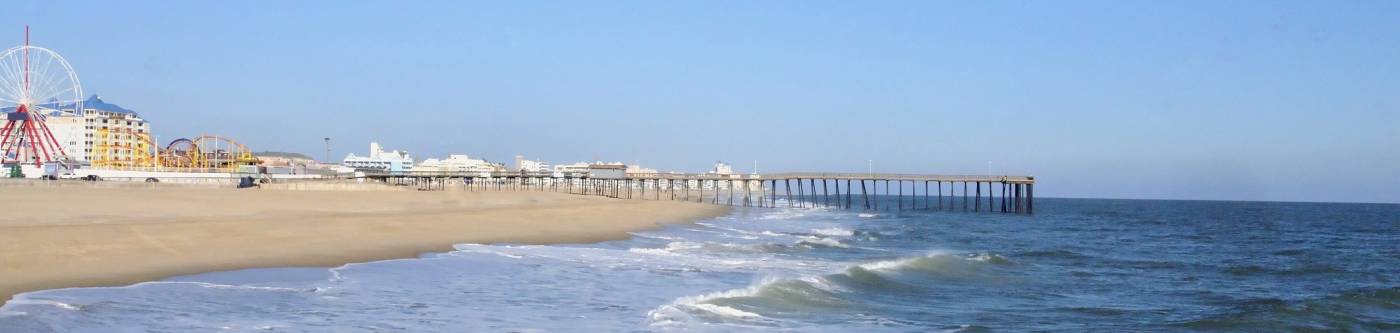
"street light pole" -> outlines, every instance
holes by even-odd
[[[329,145],[331,138],[327,137],[323,138],[325,145],[325,154],[324,161],[326,164],[330,164],[330,147]]]

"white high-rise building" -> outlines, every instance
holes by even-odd
[[[348,154],[343,161],[344,166],[357,170],[398,172],[412,170],[414,167],[414,159],[405,151],[394,150],[385,152],[377,142],[370,142],[369,156],[358,156],[353,153]]]
[[[71,161],[88,161],[88,153],[90,149],[87,143],[89,140],[90,135],[85,128],[86,124],[83,117],[78,116],[70,112],[53,112],[47,117],[45,123],[51,132]]]
[[[541,161],[534,161],[525,159],[523,155],[516,155],[515,160],[516,164],[515,167],[515,171],[534,172],[549,172],[552,170],[550,165]]]
[[[714,169],[709,173],[723,175],[728,175],[733,174],[733,170],[731,166],[720,161],[717,161],[714,166]]]
[[[630,175],[637,174],[657,174],[660,172],[656,169],[652,168],[646,168],[639,165],[627,165],[626,173]]]

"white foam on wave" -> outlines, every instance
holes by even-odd
[[[727,290],[679,298],[668,304],[656,308],[648,312],[652,326],[673,326],[681,323],[695,321],[710,322],[698,317],[715,317],[752,324],[771,324],[776,320],[756,313],[718,304],[714,301],[725,299],[748,297],[757,297],[766,290],[774,288],[776,284],[794,281],[801,281],[810,286],[826,292],[843,292],[847,290],[818,275],[811,275],[794,278],[781,278],[769,276],[752,285],[743,288]]]
[[[906,258],[902,259],[880,261],[869,263],[859,264],[858,266],[864,269],[874,271],[886,271],[893,270],[906,265],[917,258]]]
[[[801,218],[807,216],[806,212],[793,209],[786,209],[782,210],[778,210],[769,212],[758,217],[759,220],[784,220]]]
[[[678,256],[679,254],[669,251],[663,248],[631,248],[627,250],[632,253],[663,256]]]
[[[669,304],[664,305],[647,312],[653,326],[668,326],[683,322],[696,320],[691,312],[702,312],[722,317],[746,321],[756,320],[765,318],[759,314],[745,311],[725,306],[707,303],[716,299],[753,296],[759,292],[762,288],[779,280],[772,278],[768,278],[757,284],[745,288],[722,291],[678,298]]]
[[[678,298],[669,304],[661,306],[649,312],[653,325],[666,326],[684,322],[698,321],[702,322],[713,321],[716,317],[748,323],[765,324],[775,320],[753,312],[726,306],[727,302],[719,300],[753,297],[774,297],[767,292],[774,288],[792,288],[791,283],[798,281],[807,286],[832,294],[838,294],[851,292],[837,281],[830,278],[831,274],[850,274],[847,270],[842,272],[809,275],[793,278],[779,278],[769,277],[747,287]],[[940,251],[932,251],[924,255],[888,260],[850,264],[846,267],[857,267],[873,272],[884,274],[905,270],[917,266],[927,269],[946,269],[942,267],[922,267],[929,265],[940,265],[936,262],[930,264],[928,259],[951,260],[953,264],[959,261],[968,262],[996,262],[1007,259],[993,254],[975,254],[963,255]],[[824,299],[819,296],[812,296],[814,302],[827,302],[827,304],[840,304],[839,300]],[[961,269],[959,264],[945,268],[955,270]]]
[[[314,291],[314,289],[304,289],[250,285],[234,285],[195,281],[147,281],[123,286],[105,287],[79,287],[43,290],[20,294],[12,296],[12,299],[0,306],[0,310],[4,310],[8,306],[14,304],[43,305],[48,305],[70,310],[80,310],[81,306],[57,301],[31,298],[31,294],[69,290],[88,289],[127,289],[163,285],[191,285],[204,288],[215,289],[247,290],[268,291],[301,292]]]
[[[762,318],[762,316],[754,313],[741,310],[730,307],[711,304],[699,303],[701,304],[692,304],[686,305],[692,308],[703,311],[708,312],[727,317],[746,319],[753,319]]]
[[[990,263],[999,264],[1007,264],[1014,263],[1009,259],[1000,255],[988,253],[980,253],[975,255],[967,257],[967,259],[972,260]]]
[[[56,301],[31,299],[24,297],[16,296],[5,304],[7,308],[11,305],[46,305],[68,310],[76,311],[81,310],[81,307],[76,305]],[[0,315],[7,313],[12,313],[18,315],[22,315],[27,313],[16,311],[0,311]],[[1,307],[0,310],[4,310]]]
[[[818,245],[841,248],[849,248],[850,246],[840,242],[840,241],[835,239],[822,237],[812,236],[807,236],[802,238],[799,244]]]
[[[1013,263],[1008,259],[1000,255],[984,253],[961,255],[949,253],[941,251],[934,251],[922,256],[920,256],[871,262],[855,265],[866,270],[880,272],[890,272],[908,268],[912,265],[929,265],[929,259],[939,259],[946,258],[950,260],[959,260],[965,262],[977,262],[995,264],[1008,264]]]
[[[50,306],[65,310],[76,311],[83,311],[83,305],[44,299],[35,299],[30,295],[37,295],[45,292],[80,289],[93,289],[97,288],[110,289],[126,289],[147,286],[170,285],[191,285],[204,288],[217,289],[244,290],[288,292],[319,292],[319,289],[304,289],[249,285],[232,285],[193,281],[148,281],[124,286],[110,287],[81,287],[45,290],[15,295],[8,301],[0,305],[0,317],[27,316],[28,312],[11,310],[11,307],[30,305]]]
[[[878,261],[855,265],[861,268],[872,271],[893,271],[907,266],[921,259],[949,255],[947,252],[939,251],[933,251],[923,256],[917,257],[902,258],[898,259]]]
[[[633,237],[649,238],[654,239],[671,241],[684,239],[684,238],[672,236],[668,236],[650,233],[630,233]]]
[[[828,236],[848,237],[854,235],[854,231],[838,227],[829,227],[831,228],[812,229],[812,233],[819,235]]]
[[[704,247],[704,244],[697,242],[679,241],[675,242],[668,243],[665,249],[672,252],[678,251],[699,249]]]
[[[413,258],[391,259],[375,261],[354,263],[349,263],[328,269],[331,277],[326,281],[336,283],[347,281],[343,271],[355,268],[361,266],[373,266],[398,262],[411,262],[431,260],[437,260],[459,256],[465,252],[475,252],[468,250],[473,246],[487,246],[489,245],[471,244],[453,244],[455,251],[433,254],[427,254]],[[319,287],[315,289],[318,291],[332,289],[328,287],[323,289]],[[487,253],[482,250],[477,253]]]
[[[690,241],[671,241],[662,246],[637,244],[626,248],[567,247],[535,245],[494,245],[460,244],[455,247],[459,250],[445,255],[452,257],[468,257],[482,254],[508,257],[523,256],[528,260],[559,260],[603,267],[647,267],[651,268],[677,266],[696,267],[706,270],[731,270],[737,267],[745,267],[749,270],[764,269],[828,267],[817,263],[809,263],[799,258],[788,258],[774,257],[772,252],[776,250],[771,242],[729,242],[705,240],[710,238],[701,237]]]
[[[763,235],[757,232],[729,227],[706,223],[696,223],[698,224],[716,230],[730,232],[734,234],[725,234],[721,233],[721,236],[744,239],[758,239],[757,235]]]
[[[668,243],[665,247],[659,248],[636,247],[627,249],[628,252],[632,253],[657,256],[665,256],[672,257],[690,254],[695,254],[696,250],[723,248],[741,252],[750,252],[754,250],[751,246],[741,244],[737,244],[717,242],[702,242],[677,241]],[[716,263],[727,264],[730,260],[717,260]],[[741,260],[737,262],[750,262],[747,260]]]
[[[156,281],[154,282],[147,282],[141,284],[191,284],[206,288],[215,289],[251,290],[268,291],[281,291],[298,292],[309,291],[306,289],[278,287],[247,285],[231,285],[202,282],[170,281]]]
[[[452,245],[458,254],[467,253],[488,254],[515,259],[521,259],[526,257],[524,255],[511,251],[507,251],[505,250],[524,249],[528,248],[500,245],[466,244],[456,244]],[[448,255],[452,255],[452,253],[448,253]]]
[[[824,291],[831,292],[842,292],[847,291],[846,289],[834,284],[829,280],[821,276],[805,276],[798,279],[805,282],[806,282],[810,285]]]

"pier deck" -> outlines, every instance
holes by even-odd
[[[767,174],[682,174],[678,173],[628,174],[622,177],[595,177],[587,173],[473,172],[367,172],[364,178],[405,186],[416,186],[421,190],[511,191],[530,190],[562,192],[627,199],[696,201],[722,205],[753,207],[831,207],[849,209],[884,210],[932,210],[977,211],[1032,214],[1034,209],[1034,177],[1017,175],[946,175],[924,174],[794,172]]]

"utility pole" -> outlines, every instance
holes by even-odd
[[[154,162],[152,166],[155,171],[162,171],[162,165],[160,161],[160,155],[159,141],[158,136],[152,134],[153,145],[156,147],[152,147],[156,154],[153,156]]]

